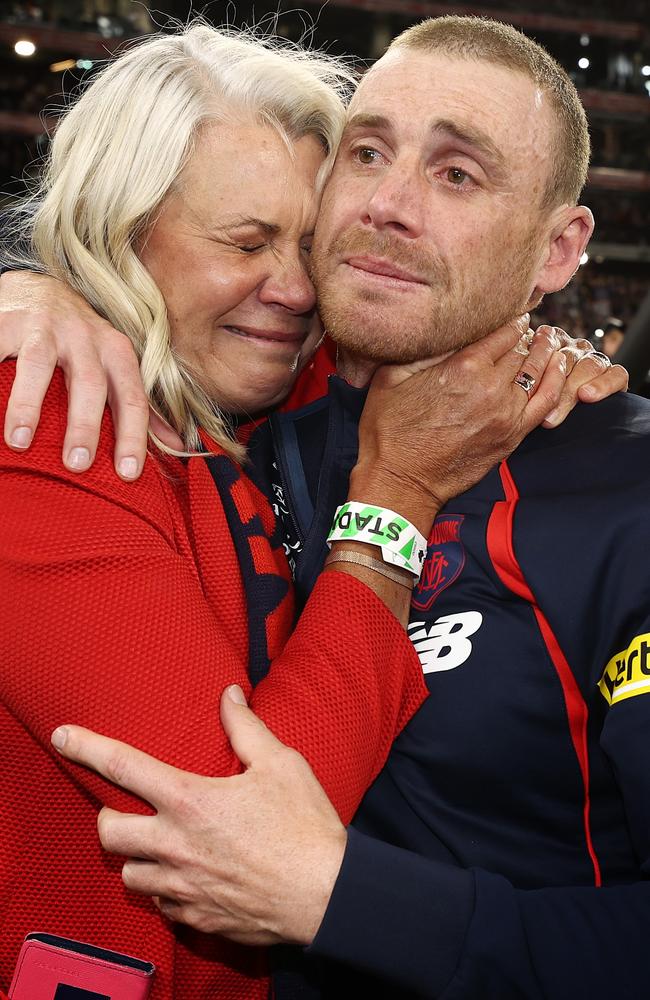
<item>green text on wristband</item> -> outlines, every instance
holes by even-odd
[[[379,547],[384,561],[407,570],[419,579],[427,549],[426,539],[410,522],[397,513],[389,509],[353,501],[348,501],[337,509],[328,538],[328,543],[347,540],[369,544]]]

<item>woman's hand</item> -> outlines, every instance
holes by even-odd
[[[21,450],[29,447],[38,426],[42,403],[56,366],[63,368],[69,393],[68,423],[63,445],[63,464],[74,471],[83,471],[93,464],[105,405],[111,408],[116,435],[115,468],[123,479],[135,479],[141,474],[148,441],[147,432],[149,425],[156,435],[172,448],[183,448],[182,440],[149,408],[140,377],[138,363],[130,341],[97,314],[79,295],[63,283],[46,275],[24,271],[4,273],[0,278],[0,359],[17,357],[16,378],[5,416],[4,433],[7,446]],[[578,400],[592,403],[627,387],[627,372],[620,366],[604,367],[604,362],[587,341],[575,341],[558,328],[541,327],[535,337],[546,345],[552,343],[566,355],[567,381],[553,411],[546,415],[545,426],[554,426],[562,421]]]
[[[120,477],[131,481],[141,474],[147,449],[149,424],[159,438],[172,447],[182,449],[183,443],[167,424],[151,411],[141,381],[137,357],[128,338],[117,331],[66,284],[46,275],[25,271],[7,272],[0,277],[0,360],[11,357],[17,358],[16,378],[5,416],[4,437],[8,446],[20,451],[29,448],[39,422],[41,406],[56,367],[62,367],[69,393],[68,423],[63,445],[63,465],[74,471],[85,471],[94,461],[105,406],[107,402],[112,412],[116,438],[115,467]]]
[[[542,426],[549,428],[559,426],[579,401],[587,403],[597,402],[617,392],[627,390],[629,379],[627,370],[622,365],[613,365],[605,355],[596,351],[592,344],[584,339],[574,339],[559,327],[540,326],[534,335],[533,343],[537,337],[550,337],[556,341],[558,349],[565,353],[567,365],[567,379],[557,408],[545,417]]]
[[[417,362],[409,365],[380,367],[374,377],[360,426],[359,461],[352,474],[350,498],[390,507],[409,519],[427,536],[434,515],[448,500],[474,485],[499,461],[511,453],[529,432],[545,421],[550,427],[563,420],[587,385],[596,390],[595,398],[602,398],[597,382],[605,383],[604,395],[627,387],[625,369],[606,367],[600,358],[588,359],[593,352],[587,342],[574,341],[557,328],[541,327],[531,339],[527,315],[446,358]],[[529,392],[514,380],[519,372],[525,372],[534,382]]]

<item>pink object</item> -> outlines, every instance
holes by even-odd
[[[90,945],[47,934],[30,934],[26,938],[21,949],[9,993],[9,1000],[147,1000],[156,968],[150,963]]]

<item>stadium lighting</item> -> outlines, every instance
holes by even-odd
[[[93,61],[86,59],[77,59],[76,64],[77,68],[82,69],[91,69],[93,66]]]
[[[642,75],[646,76],[650,76],[650,65],[646,65],[642,66],[641,71]]]
[[[580,45],[584,47],[588,46],[590,43],[590,36],[587,34],[582,34],[580,37]]]
[[[17,55],[24,57],[32,56],[36,52],[36,47],[34,43],[26,39],[22,39],[15,42],[14,49]]]
[[[578,65],[580,69],[587,69],[590,65],[590,61],[589,59],[585,57],[581,57],[578,61]]]
[[[594,331],[594,336],[598,338],[600,338],[604,336],[604,330],[599,328]]]

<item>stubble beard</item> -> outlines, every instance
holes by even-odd
[[[456,273],[454,282],[450,266],[442,259],[433,259],[382,234],[352,232],[343,235],[324,248],[317,247],[312,258],[312,271],[317,290],[319,312],[329,335],[346,351],[374,362],[403,364],[456,351],[478,340],[526,311],[537,247],[534,234],[529,233],[485,274],[469,269]],[[335,262],[343,254],[348,256],[365,253],[387,258],[409,271],[425,277],[427,288],[404,295],[398,292],[355,288],[353,292],[341,278]]]

